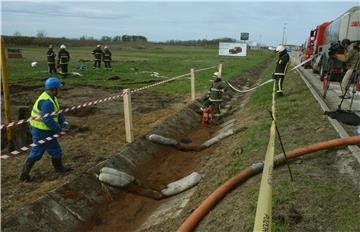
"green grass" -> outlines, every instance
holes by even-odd
[[[285,166],[274,170],[273,183],[273,215],[288,215],[290,208],[298,211],[303,218],[298,224],[287,224],[273,217],[272,230],[280,232],[285,231],[329,231],[329,227],[333,231],[359,231],[360,225],[360,203],[358,196],[358,192],[351,181],[338,173],[334,166],[335,152],[325,152],[303,157],[303,163],[297,164],[292,163],[291,166],[295,181],[291,183],[288,171]],[[285,97],[276,97],[276,112],[277,124],[287,151],[303,146],[339,137],[322,115],[322,111],[300,78],[296,73],[289,73],[285,80]],[[248,103],[242,110],[239,117],[245,120],[244,124],[249,127],[239,138],[239,146],[243,148],[243,152],[228,171],[229,177],[233,176],[250,164],[264,159],[269,137],[271,121],[268,111],[271,107],[271,99],[272,85],[268,84],[255,90],[251,95]],[[245,200],[244,214],[240,216],[252,226],[255,214],[261,175],[253,179],[259,180],[243,186],[242,195]],[[261,76],[262,81],[268,80],[274,67],[270,65]],[[277,141],[275,154],[281,154],[281,148]]]
[[[198,69],[223,63],[223,76],[224,80],[230,80],[238,77],[241,73],[249,70],[272,56],[271,52],[263,51],[249,51],[247,57],[221,57],[217,55],[218,50],[215,48],[209,48],[181,46],[164,46],[160,47],[152,47],[140,49],[130,48],[120,48],[112,50],[113,58],[113,71],[97,70],[92,70],[92,57],[91,53],[94,48],[88,47],[74,47],[68,48],[71,58],[69,68],[69,72],[78,72],[84,75],[81,77],[71,75],[61,80],[69,86],[87,86],[111,88],[135,88],[143,86],[153,82],[162,80],[167,78],[189,73],[190,68]],[[46,73],[47,68],[46,55],[47,48],[34,48],[26,47],[22,48],[24,59],[7,59],[8,73],[9,84],[34,85],[42,85],[43,81],[51,75]],[[188,78],[181,78],[183,79],[151,89],[150,91],[169,93],[173,94],[190,92],[190,82]],[[211,76],[215,69],[212,69],[196,73],[196,85],[197,91],[203,91],[208,87]],[[76,70],[76,66],[81,63],[86,64],[88,68],[85,72]],[[163,78],[151,77],[149,73],[142,73],[146,71],[158,72]],[[38,61],[38,68],[32,69],[30,63],[33,61]],[[109,78],[116,75],[121,78],[118,80],[109,80]],[[91,60],[87,62],[82,62],[79,60]],[[135,67],[139,71],[134,71]]]

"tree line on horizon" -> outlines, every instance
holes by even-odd
[[[10,36],[8,35],[2,35],[7,45],[18,46],[47,46],[52,43],[55,46],[62,44],[66,44],[70,46],[94,46],[94,44],[104,44],[111,45],[125,43],[146,43],[159,44],[174,45],[197,46],[218,45],[219,42],[236,42],[236,40],[228,37],[216,39],[209,40],[205,39],[191,40],[169,40],[161,42],[153,42],[149,41],[145,36],[139,35],[117,35],[112,37],[110,36],[103,36],[99,39],[89,36],[84,35],[79,38],[74,38],[58,37],[60,38],[52,37],[47,37],[43,31],[37,32],[37,36],[23,36],[17,32]]]

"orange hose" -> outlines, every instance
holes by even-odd
[[[250,165],[238,174],[227,181],[207,197],[199,206],[186,220],[179,228],[176,232],[189,232],[194,230],[199,223],[207,214],[214,205],[219,201],[229,192],[244,182],[248,179],[256,174],[261,172],[262,168],[255,170]],[[307,154],[326,149],[342,146],[349,145],[360,144],[360,136],[345,137],[347,138],[336,139],[328,141],[310,145],[309,146],[295,149],[287,153],[287,158],[290,159],[296,158],[296,157]]]

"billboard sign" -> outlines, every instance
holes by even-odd
[[[241,33],[240,38],[240,40],[249,40],[249,33]]]
[[[236,43],[224,42],[220,42],[219,45],[219,55],[222,56],[246,56],[247,44],[243,43]]]

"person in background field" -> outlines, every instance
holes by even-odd
[[[342,40],[341,44],[345,49],[345,56],[336,55],[336,58],[346,64],[347,70],[345,74],[341,83],[341,87],[342,95],[338,96],[341,98],[345,98],[346,99],[351,98],[350,95],[349,91],[347,91],[348,85],[351,78],[353,72],[358,70],[357,69],[357,64],[359,61],[359,50],[354,47],[355,43],[351,43],[349,39],[346,39]]]
[[[51,74],[56,74],[55,61],[56,54],[55,53],[53,50],[53,46],[54,45],[50,44],[47,53],[48,70],[48,72]]]
[[[287,70],[289,63],[290,58],[287,52],[287,49],[283,46],[281,45],[276,48],[276,51],[279,55],[279,57],[277,61],[275,71],[272,75],[272,78],[276,80],[276,93],[278,96],[282,96],[284,95],[283,90],[283,84],[284,80]]]
[[[101,48],[101,45],[97,45],[95,49],[94,49],[92,53],[94,57],[94,60],[93,69],[100,68],[101,66],[101,61],[103,58],[104,53]]]
[[[62,151],[60,145],[56,139],[40,144],[32,149],[25,162],[22,168],[19,179],[22,181],[31,181],[30,172],[35,163],[42,158],[42,157],[46,150],[51,157],[53,166],[56,172],[63,174],[71,170],[70,167],[63,166],[62,159]],[[38,120],[30,120],[30,130],[32,135],[32,139],[34,143],[45,138],[53,136],[54,134],[62,131],[66,132],[69,131],[69,127],[62,112],[53,116],[49,116]],[[36,101],[31,112],[31,116],[34,117],[48,113],[55,112],[59,112],[60,107],[57,98],[59,90],[62,85],[58,78],[50,77],[45,81],[45,90]]]
[[[210,106],[212,107],[212,110],[215,121],[219,122],[219,121],[221,114],[220,107],[223,100],[222,96],[226,88],[225,84],[222,80],[220,74],[216,71],[213,75],[214,80],[212,82],[210,88],[208,92],[208,97],[201,108],[202,112],[203,111]]]
[[[58,60],[57,64],[59,65],[61,69],[61,73],[59,74],[66,75],[67,75],[68,71],[68,66],[70,59],[70,55],[68,51],[66,50],[66,46],[61,44],[58,56]]]
[[[112,70],[111,63],[112,58],[111,57],[112,55],[110,50],[109,50],[108,46],[105,45],[104,47],[104,51],[103,60],[105,65],[105,69],[108,70]]]

